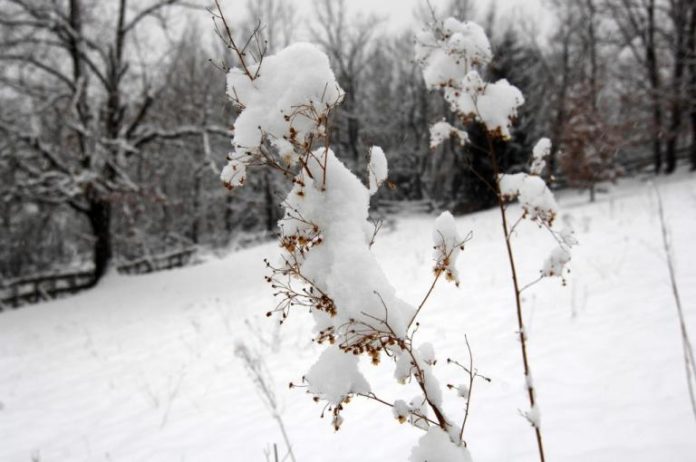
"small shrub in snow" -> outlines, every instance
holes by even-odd
[[[395,419],[426,431],[411,454],[412,462],[461,462],[471,460],[463,437],[475,378],[482,378],[473,367],[469,348],[469,368],[449,359],[469,376],[469,383],[452,387],[466,402],[462,423],[458,423],[443,409],[443,389],[435,375],[437,356],[431,343],[414,343],[417,317],[441,275],[458,285],[457,260],[469,236],[462,238],[449,211],[438,216],[434,228],[434,281],[418,307],[399,298],[371,251],[374,233],[368,218],[370,198],[387,178],[388,168],[385,154],[380,147],[371,147],[367,187],[336,157],[329,145],[329,114],[344,98],[325,54],[311,44],[299,43],[251,64],[245,50],[239,49],[228,32],[228,46],[237,53],[241,65],[229,71],[226,91],[240,113],[234,124],[233,150],[220,177],[228,188],[242,186],[249,167],[264,167],[278,170],[287,177],[292,187],[282,203],[285,213],[279,223],[281,254],[274,262],[266,261],[270,274],[267,278],[279,302],[267,315],[277,315],[282,323],[294,310],[310,313],[314,326],[314,341],[326,347],[304,377],[302,386],[318,401],[324,401],[336,431],[343,425],[342,409],[357,395],[391,407]],[[480,26],[450,18],[419,34],[416,47],[417,60],[423,65],[427,86],[441,90],[460,121],[478,120],[486,126],[491,136],[507,138],[518,107],[525,101],[520,91],[504,80],[486,84],[477,71],[493,59],[487,37]],[[556,212],[555,200],[539,175],[545,150],[544,142],[534,154],[534,162],[529,174],[499,175],[496,184],[512,267],[514,271],[504,200],[516,198],[523,204],[524,216],[550,229]],[[359,358],[366,355],[373,365],[392,364],[397,383],[415,383],[420,392],[407,403],[405,399],[387,400],[379,396],[360,371]],[[435,145],[449,135],[468,142],[465,132],[441,121],[431,131]],[[546,275],[561,271],[567,260],[554,253],[544,269]],[[524,327],[520,317],[520,339],[525,349]],[[534,391],[529,380],[530,402],[534,410]],[[539,436],[538,418],[532,420]],[[519,288],[515,285],[519,313]],[[529,375],[525,352],[525,372]],[[564,249],[570,244],[559,240]]]
[[[326,347],[299,384],[318,401],[325,401],[334,428],[338,430],[343,423],[342,410],[357,395],[391,407],[397,421],[410,424],[429,432],[414,451],[413,460],[423,460],[418,454],[438,446],[441,459],[455,453],[457,460],[469,460],[463,439],[464,425],[455,422],[443,409],[443,389],[433,372],[437,362],[434,348],[430,343],[414,344],[417,316],[440,277],[458,282],[455,264],[467,238],[461,238],[451,214],[445,212],[436,220],[434,233],[434,281],[429,291],[417,307],[399,298],[370,249],[374,236],[373,227],[368,220],[370,198],[386,180],[388,173],[387,159],[381,148],[374,146],[370,151],[367,187],[338,159],[329,146],[328,127],[331,110],[342,101],[343,93],[335,78],[325,54],[311,44],[296,44],[252,64],[245,51],[239,49],[228,34],[228,44],[239,56],[240,66],[231,70],[227,77],[227,93],[240,111],[234,125],[233,149],[220,178],[228,188],[243,186],[249,168],[264,167],[280,170],[288,179],[292,187],[282,203],[285,212],[279,223],[281,256],[266,263],[270,273],[267,278],[279,302],[267,315],[279,317],[281,323],[295,310],[309,313],[314,324],[314,341]],[[421,392],[411,399],[385,400],[377,394],[360,370],[359,359],[365,356],[375,365],[391,364],[394,368],[394,379],[401,383],[415,383]],[[466,34],[482,34],[475,29],[461,32],[453,46],[458,50],[467,45]]]
[[[422,67],[426,84],[432,89],[441,91],[451,110],[463,126],[473,121],[480,123],[485,129],[489,145],[489,158],[495,174],[493,184],[487,184],[497,195],[505,243],[512,275],[517,314],[519,338],[522,352],[530,410],[523,413],[534,428],[538,445],[540,460],[545,460],[540,427],[540,415],[526,347],[527,337],[523,318],[521,292],[544,277],[562,277],[570,258],[570,247],[577,243],[570,230],[557,232],[553,227],[558,208],[554,197],[541,175],[545,167],[545,157],[550,153],[551,143],[546,137],[539,140],[532,152],[528,173],[505,174],[499,171],[493,140],[497,138],[507,140],[518,109],[525,102],[522,93],[504,79],[487,83],[482,77],[483,69],[493,58],[487,37],[479,25],[450,18],[443,21],[434,20],[424,31],[417,35],[415,48],[416,58]],[[526,286],[520,288],[512,244],[514,228],[525,218],[550,231],[557,244],[541,266],[539,278]],[[436,146],[453,133],[465,144],[468,138],[462,129],[445,122],[436,122],[431,129],[431,146]],[[457,280],[456,269],[447,266],[456,258],[456,253],[448,254],[435,250],[439,270],[447,272],[448,278]],[[518,200],[523,211],[511,227],[508,223],[508,202]],[[471,391],[466,385],[450,386],[469,399]],[[429,435],[421,441],[435,441],[441,436]],[[447,217],[441,217],[443,229],[450,226]],[[442,249],[449,248],[442,237]],[[413,451],[418,455],[415,460],[422,460],[419,452]]]

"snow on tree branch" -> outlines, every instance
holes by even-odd
[[[235,121],[233,144],[237,152],[252,155],[260,146],[264,137],[279,150],[283,161],[288,164],[294,164],[297,160],[293,147],[304,148],[310,147],[316,138],[324,133],[326,122],[324,118],[327,110],[339,103],[344,96],[329,65],[328,57],[315,46],[307,43],[296,43],[274,55],[264,58],[262,70],[259,64],[250,66],[249,70],[257,77],[251,81],[245,72],[238,68],[231,69],[227,77],[227,94],[242,111]]]

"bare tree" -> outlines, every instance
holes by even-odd
[[[346,96],[336,115],[338,135],[334,141],[344,145],[350,153],[356,165],[360,164],[361,142],[360,134],[361,124],[359,114],[361,110],[362,90],[361,86],[365,68],[365,62],[368,56],[370,40],[374,37],[379,19],[373,16],[354,18],[349,22],[345,0],[322,0],[317,4],[315,24],[311,29],[312,39],[322,46],[332,62],[332,66],[335,70],[339,84],[345,90]]]
[[[228,131],[221,127],[199,125],[169,126],[153,119],[151,111],[158,96],[167,83],[166,77],[152,75],[148,59],[137,52],[138,43],[146,37],[145,24],[149,34],[166,29],[170,7],[185,5],[181,0],[156,0],[131,9],[126,0],[114,4],[83,0],[46,1],[34,0],[0,0],[0,23],[3,27],[0,61],[4,64],[0,79],[11,94],[26,110],[20,113],[4,110],[0,118],[0,131],[17,146],[16,162],[21,175],[13,193],[40,202],[57,206],[66,205],[88,221],[93,239],[94,283],[98,282],[109,266],[113,254],[111,228],[114,202],[121,194],[139,191],[139,185],[128,176],[127,167],[151,143],[191,136],[202,136],[203,132],[224,134]]]
[[[672,24],[671,33],[668,38],[673,57],[673,67],[671,85],[671,95],[669,103],[670,119],[667,135],[667,139],[665,155],[665,173],[672,173],[676,167],[676,153],[682,118],[684,95],[684,80],[688,49],[689,9],[693,9],[692,1],[686,0],[669,0],[669,7],[668,14]],[[692,28],[692,39],[694,33]]]
[[[655,0],[604,0],[604,8],[615,23],[621,39],[622,45],[628,48],[636,61],[643,70],[649,84],[647,90],[651,103],[652,122],[651,133],[654,169],[657,174],[661,171],[663,163],[662,146],[663,118],[662,97],[663,85],[659,70],[661,65],[658,56],[658,21],[657,17],[659,13]]]
[[[294,40],[296,32],[295,19],[295,11],[288,2],[284,2],[280,0],[248,0],[246,6],[253,23],[246,24],[261,24],[262,28],[259,32],[266,42],[268,47],[268,51],[272,53],[288,46]],[[242,27],[243,36],[250,36],[251,30],[244,30],[244,24]]]
[[[548,160],[547,179],[552,178],[557,170],[557,160],[561,137],[568,118],[567,104],[568,92],[571,82],[573,69],[571,65],[572,41],[577,28],[576,16],[566,9],[561,9],[564,3],[556,5],[559,16],[559,25],[554,37],[557,47],[551,51],[551,56],[543,60],[548,78],[553,88],[552,95],[553,103],[552,107],[553,115],[553,123],[550,128],[550,134],[552,145]],[[539,54],[543,59],[544,54],[540,50]]]

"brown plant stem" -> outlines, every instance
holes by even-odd
[[[442,272],[438,272],[425,296],[419,305],[417,309],[410,320],[407,328],[410,328],[413,323],[421,310],[427,301],[435,287],[437,282],[441,276]]]
[[[221,20],[223,24],[226,35],[227,35],[228,45],[236,54],[245,74],[248,76],[252,82],[255,78],[251,73],[246,63],[245,56],[243,51],[239,49],[234,40],[231,30],[223,13],[220,5],[218,0],[215,0],[215,4]]]
[[[529,401],[532,408],[535,408],[535,392],[533,384],[530,379],[530,370],[527,349],[525,327],[522,312],[521,294],[510,236],[507,219],[504,200],[500,190],[499,176],[500,172],[491,136],[487,132],[486,136],[488,143],[488,151],[495,177],[494,183],[496,192],[497,201],[501,216],[501,221],[513,284],[519,336],[525,376]],[[537,421],[533,423],[538,449],[540,461],[545,462],[545,456],[544,452],[541,432]]]
[[[664,208],[660,192],[656,185],[653,185],[656,193],[664,251],[665,251],[672,290],[678,314],[684,355],[686,376],[690,400],[695,419],[696,417],[696,399],[694,389],[694,382],[696,382],[696,361],[694,357],[693,347],[690,340],[686,326],[683,310],[677,284],[675,271],[672,256],[672,250],[664,214]]]

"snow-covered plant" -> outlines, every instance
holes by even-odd
[[[415,51],[416,59],[422,68],[425,82],[430,89],[440,91],[463,127],[475,121],[485,127],[489,155],[495,177],[487,184],[496,194],[513,283],[521,348],[530,409],[523,413],[534,428],[541,462],[544,458],[538,405],[527,352],[527,335],[523,318],[521,292],[544,277],[562,277],[570,260],[570,248],[577,243],[571,230],[556,231],[553,227],[558,208],[553,195],[541,175],[545,166],[545,157],[549,154],[551,146],[549,139],[543,138],[534,147],[527,173],[506,174],[500,171],[493,144],[494,139],[510,139],[512,126],[518,109],[525,102],[522,92],[504,79],[489,83],[481,76],[493,58],[489,40],[481,27],[473,22],[462,22],[452,17],[440,22],[433,14],[433,22],[416,36]],[[557,241],[557,245],[542,264],[538,278],[521,288],[515,264],[512,242],[515,228],[525,218],[550,231],[550,235]],[[465,131],[445,122],[436,122],[431,129],[431,147],[435,147],[450,136],[456,136],[464,145],[469,141]],[[510,227],[508,203],[515,199],[519,201],[522,211]]]
[[[334,428],[338,430],[344,421],[340,411],[355,397],[363,397],[392,408],[396,422],[408,422],[426,432],[412,452],[412,462],[462,462],[470,460],[463,434],[469,407],[469,392],[463,393],[479,375],[472,367],[462,367],[469,375],[469,385],[455,387],[465,403],[466,412],[462,421],[455,421],[443,408],[443,388],[434,374],[438,358],[431,343],[415,344],[413,335],[419,323],[415,320],[441,277],[457,283],[456,261],[468,238],[458,234],[452,214],[444,213],[434,222],[434,281],[424,298],[417,306],[400,299],[370,249],[374,233],[368,215],[370,198],[385,180],[388,173],[387,159],[380,147],[371,147],[367,187],[341,162],[330,148],[329,121],[332,110],[342,101],[344,93],[337,82],[326,55],[310,43],[296,43],[273,55],[253,59],[244,47],[239,48],[225,24],[225,42],[236,53],[239,63],[227,75],[227,93],[239,111],[234,127],[233,148],[220,178],[229,189],[243,186],[251,167],[271,168],[282,172],[292,185],[282,204],[285,216],[279,221],[281,256],[266,263],[270,273],[266,278],[276,293],[277,305],[266,314],[282,322],[294,311],[309,313],[314,325],[314,340],[324,347],[317,360],[296,387],[304,387],[318,401],[325,401]],[[419,395],[410,399],[387,399],[377,394],[360,370],[360,358],[365,356],[375,365],[392,366],[394,380],[415,385]]]

